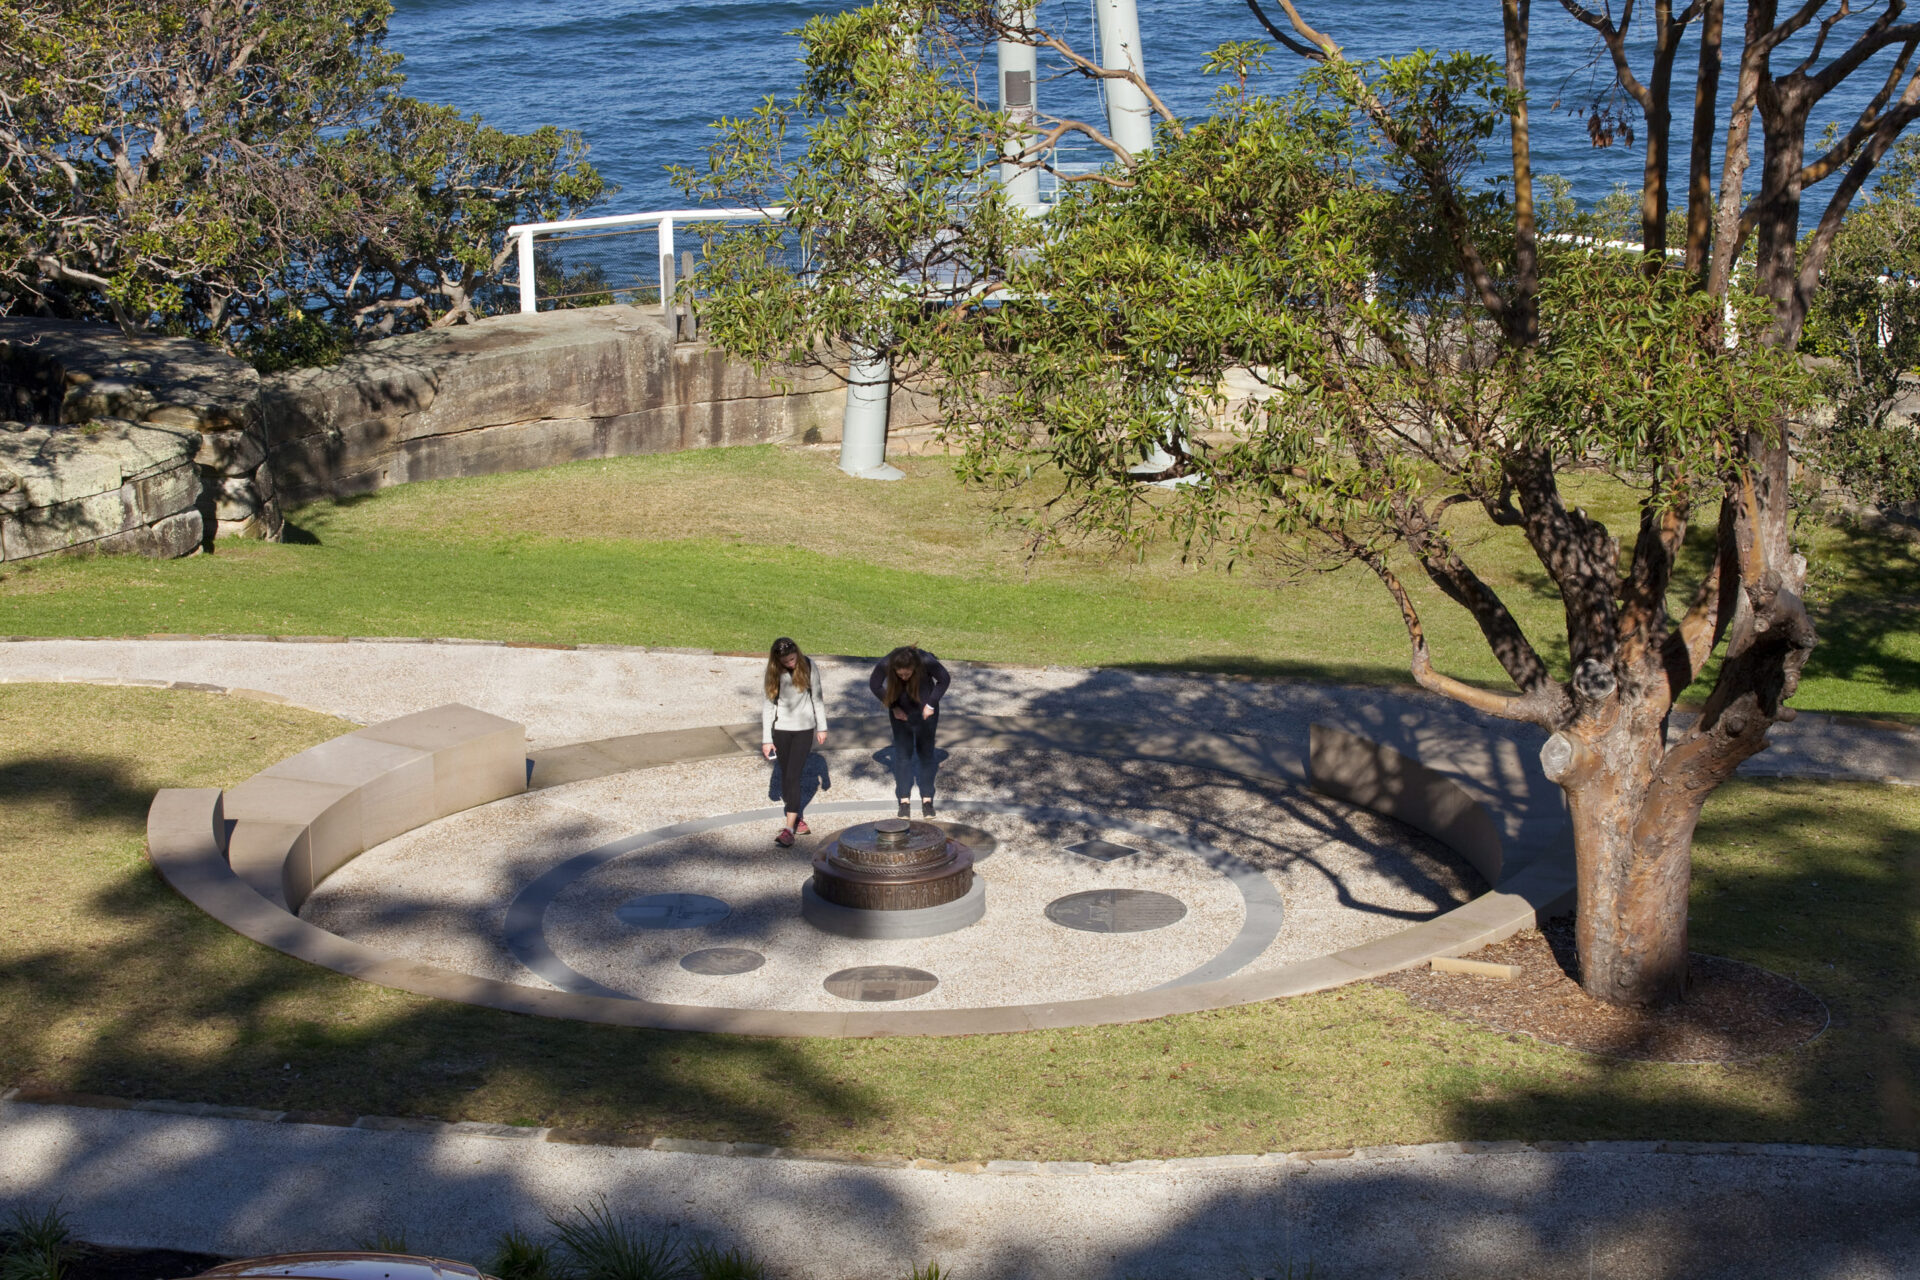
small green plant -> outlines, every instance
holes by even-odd
[[[686,1258],[693,1275],[700,1280],[766,1280],[767,1273],[765,1265],[757,1258],[736,1247],[725,1250],[697,1241],[687,1251]],[[503,1275],[500,1280],[509,1280]]]
[[[4,1234],[4,1251],[0,1253],[0,1280],[65,1280],[74,1251],[70,1230],[64,1216],[55,1204],[38,1213],[16,1209],[9,1228]]]
[[[410,1252],[407,1240],[403,1232],[393,1232],[382,1228],[369,1237],[365,1237],[358,1240],[355,1247],[362,1250],[386,1253],[405,1254]]]
[[[544,1241],[536,1241],[521,1229],[515,1228],[500,1236],[493,1257],[484,1269],[498,1280],[557,1280],[558,1273],[553,1255],[553,1245]]]
[[[954,1280],[953,1273],[944,1269],[936,1262],[931,1262],[921,1266],[915,1267],[904,1280]]]
[[[673,1239],[664,1233],[643,1233],[630,1221],[614,1213],[603,1195],[567,1216],[550,1218],[566,1260],[566,1271],[571,1280],[684,1280],[690,1274]]]

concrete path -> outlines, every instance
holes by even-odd
[[[0,1213],[60,1201],[84,1239],[239,1254],[349,1245],[383,1232],[404,1234],[412,1248],[483,1259],[498,1234],[599,1196],[643,1223],[749,1248],[791,1276],[892,1278],[935,1259],[963,1279],[1282,1276],[1348,1277],[1920,1278],[1920,1165],[1913,1153],[1615,1144],[1418,1148],[1116,1165],[993,1166],[980,1170],[561,1144],[534,1130],[494,1136],[479,1126],[349,1128],[163,1112],[0,1102]],[[632,650],[547,650],[464,644],[56,640],[0,643],[0,679],[189,682],[257,689],[365,723],[456,700],[527,723],[534,748],[641,731],[752,719],[760,660]],[[1502,725],[1511,747],[1485,752],[1478,718],[1419,693],[1097,671],[965,668],[950,696],[973,712],[1196,726],[1299,743],[1311,719],[1329,719],[1486,781],[1537,776],[1537,735]],[[1749,765],[1750,772],[1920,781],[1920,735],[1803,714]],[[867,714],[861,665],[826,662],[833,715]]]
[[[531,750],[640,732],[756,719],[763,659],[616,648],[519,648],[496,643],[359,641],[327,643],[200,639],[192,640],[16,640],[0,644],[0,679],[188,681],[262,690],[361,723],[373,723],[455,700],[527,725]],[[1067,716],[1146,726],[1173,725],[1304,743],[1309,720],[1330,720],[1466,773],[1538,772],[1536,751],[1544,736],[1529,726],[1489,719],[1417,690],[1149,674],[1110,669],[988,667],[959,663],[948,704],[980,715]],[[1920,779],[1920,734],[1805,713],[1772,731],[1773,746],[1748,762],[1743,772],[1895,780]],[[873,714],[865,663],[823,660],[830,718]],[[1492,727],[1514,745],[1511,755],[1481,761],[1467,744]]]
[[[1670,1280],[1884,1280],[1920,1276],[1920,1169],[1912,1154],[1792,1148],[1658,1150],[1655,1143],[1565,1144],[1551,1151],[1511,1143],[1465,1152],[1458,1144],[1286,1157],[1233,1157],[1114,1166],[1005,1164],[973,1172],[829,1161],[569,1145],[467,1132],[404,1132],[56,1106],[0,1104],[0,1210],[60,1197],[79,1236],[96,1241],[244,1254],[351,1245],[381,1233],[404,1235],[410,1249],[483,1262],[505,1229],[544,1230],[546,1218],[600,1197],[644,1227],[751,1250],[784,1277],[891,1280],[933,1260],[961,1280],[1093,1280],[1291,1277]]]

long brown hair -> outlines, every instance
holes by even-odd
[[[918,646],[908,645],[895,648],[884,659],[886,670],[884,703],[889,706],[898,705],[903,691],[911,701],[921,701],[922,680],[925,673],[925,659]],[[903,683],[896,672],[903,668],[909,671],[909,678]]]
[[[797,654],[797,662],[790,675],[795,688],[801,691],[809,690],[811,678],[811,665],[809,660],[792,639],[783,636],[776,639],[770,647],[764,682],[767,699],[777,701],[779,697],[781,675],[787,673],[780,659],[787,653]]]

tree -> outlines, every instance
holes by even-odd
[[[1137,539],[1172,530],[1195,555],[1291,554],[1302,545],[1370,568],[1402,612],[1416,683],[1479,711],[1546,729],[1543,768],[1566,794],[1577,848],[1581,982],[1599,1000],[1654,1005],[1684,993],[1691,839],[1702,804],[1782,719],[1816,637],[1800,597],[1807,567],[1790,544],[1787,417],[1808,390],[1794,352],[1845,213],[1920,102],[1920,25],[1809,0],[1783,17],[1772,0],[1751,0],[1730,91],[1722,82],[1723,0],[1564,12],[1593,30],[1614,70],[1607,101],[1594,103],[1597,141],[1616,135],[1601,113],[1639,113],[1644,152],[1639,253],[1598,244],[1596,223],[1531,168],[1528,0],[1504,0],[1501,57],[1423,52],[1360,64],[1286,0],[1275,16],[1248,0],[1267,37],[1306,63],[1298,92],[1257,92],[1272,45],[1234,41],[1207,68],[1229,78],[1204,119],[1178,120],[1137,72],[1103,70],[1058,35],[982,0],[888,0],[872,9],[808,23],[803,93],[722,125],[707,172],[684,178],[700,194],[791,205],[801,258],[780,257],[771,230],[731,238],[710,265],[711,334],[758,361],[834,362],[863,324],[878,324],[907,368],[930,370],[969,478],[1012,487],[1043,474],[1062,487],[1031,515],[1037,538],[1063,528]],[[1050,141],[1074,132],[1108,148],[1114,159],[1099,175],[1073,174],[1044,224],[1012,221],[985,168],[1019,124],[980,100],[972,59],[994,37],[1038,45],[1084,76],[1132,79],[1160,116],[1154,153],[1129,155],[1087,122],[1041,119],[1023,158],[1045,167]],[[1528,632],[1473,566],[1456,512],[1468,508],[1522,536],[1564,604],[1565,664]],[[1472,617],[1513,687],[1485,689],[1442,674],[1407,574],[1420,574]],[[1673,67],[1691,31],[1700,71],[1689,140],[1680,254],[1668,258]],[[1616,532],[1565,498],[1564,476],[1599,469],[1638,494],[1638,528]],[[1807,134],[1813,108],[1857,73],[1880,85],[1850,127],[1815,145]],[[1262,385],[1226,431],[1212,431],[1228,369],[1248,370]],[[1176,489],[1149,487],[1127,469],[1158,443],[1176,453]],[[1673,724],[1675,702],[1717,661],[1697,720]],[[868,178],[878,170],[913,173],[911,200]],[[1650,66],[1633,67],[1637,19],[1653,26]],[[1801,203],[1825,182],[1827,197],[1803,240]]]
[[[1803,347],[1821,358],[1820,379],[1828,411],[1814,416],[1803,444],[1815,471],[1836,481],[1846,493],[1874,503],[1920,504],[1920,440],[1911,424],[1893,418],[1902,375],[1920,374],[1920,146],[1911,138],[1903,140],[1884,161],[1874,198],[1845,222],[1834,241],[1822,288],[1809,313]]]
[[[472,318],[484,283],[505,260],[504,228],[513,221],[567,216],[604,191],[578,135],[548,128],[521,137],[487,128],[476,118],[400,96],[400,58],[382,46],[390,8],[384,0],[318,0],[293,6],[244,0],[21,0],[0,10],[0,310],[111,320],[128,329],[167,328],[242,347],[269,364],[365,333]]]

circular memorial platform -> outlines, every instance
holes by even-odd
[[[1461,904],[1480,886],[1447,849],[1395,823],[1300,789],[1182,765],[1040,753],[953,754],[943,765],[940,819],[893,823],[890,775],[869,753],[828,751],[817,758],[819,791],[806,811],[816,834],[785,850],[772,844],[783,806],[768,794],[770,769],[756,758],[720,758],[623,772],[513,797],[435,822],[367,851],[319,886],[302,918],[368,946],[479,977],[559,992],[713,1010],[824,1012],[867,1005],[953,1011],[1082,1001],[1176,988],[1292,964],[1398,930]],[[888,911],[854,905],[879,899],[907,904]],[[839,902],[819,894],[822,867]]]

